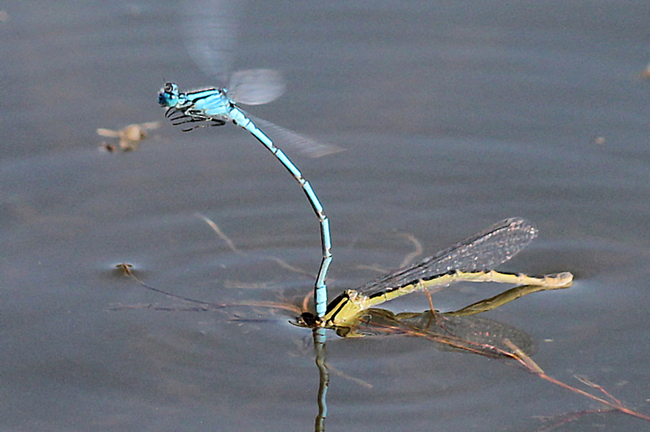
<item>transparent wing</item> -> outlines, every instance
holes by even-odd
[[[228,96],[236,102],[246,105],[258,105],[268,103],[280,97],[286,91],[286,85],[281,73],[277,71],[269,69],[251,69],[249,70],[239,71],[233,74],[228,85]]]
[[[216,78],[220,86],[226,85],[232,69],[232,60],[238,33],[238,18],[240,10],[243,6],[242,1],[210,0],[184,0],[182,10],[182,20],[178,22],[185,32],[185,44],[190,56],[206,75]]]
[[[497,223],[483,231],[457,244],[415,264],[384,275],[356,289],[356,290],[368,296],[381,291],[389,287],[398,287],[416,280],[445,273],[452,270],[469,271],[490,270],[507,261],[528,245],[537,236],[537,230],[526,220],[519,218],[510,218]]]
[[[497,357],[498,358],[508,354],[514,354],[512,349],[505,341],[511,342],[529,356],[533,355],[538,350],[534,339],[526,333],[512,326],[479,316],[456,317],[444,315],[439,325],[435,317],[430,310],[426,312],[401,319],[400,323],[412,326],[414,330],[424,331],[433,336],[433,340],[441,343],[436,347],[443,351],[468,350],[480,354]],[[401,318],[402,314],[398,314],[397,319]]]
[[[284,150],[294,150],[310,158],[317,158],[346,150],[331,144],[320,142],[316,140],[276,125],[268,121],[251,116],[249,117],[256,125],[275,142],[278,147]]]
[[[373,308],[366,311],[356,327],[336,329],[338,334],[345,337],[356,336],[413,335],[424,336],[435,343],[437,348],[444,351],[468,350],[476,353],[499,358],[514,353],[512,349],[504,340],[508,340],[528,355],[533,355],[537,349],[537,345],[531,336],[516,328],[487,318],[476,316],[455,317],[444,314],[439,315],[433,313],[429,310],[421,313],[401,313],[396,315],[386,310]]]

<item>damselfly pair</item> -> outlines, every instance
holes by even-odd
[[[231,122],[247,130],[268,150],[274,155],[300,185],[307,197],[319,221],[321,241],[322,259],[315,285],[314,296],[316,315],[303,314],[301,322],[308,325],[324,327],[340,327],[348,325],[364,310],[384,302],[420,289],[446,285],[459,281],[486,281],[559,287],[570,286],[573,277],[569,272],[539,278],[522,275],[500,273],[492,270],[519,252],[536,236],[537,230],[523,219],[507,219],[468,239],[417,264],[386,275],[357,289],[345,291],[327,306],[326,278],[332,258],[332,244],[328,219],[321,203],[310,184],[296,166],[259,126],[272,131],[281,138],[282,144],[293,144],[300,149],[315,156],[338,150],[269,123],[258,119],[253,120],[237,104],[253,105],[267,103],[279,97],[284,92],[284,83],[278,72],[258,68],[233,74],[227,87],[211,88],[182,93],[175,83],[169,82],[159,91],[159,104],[168,108],[167,115],[175,125],[187,125],[186,131],[205,126],[219,126]],[[223,79],[230,61],[228,55],[232,48],[232,26],[217,24],[229,15],[220,7],[215,9],[215,1],[206,1],[185,11],[189,32],[188,47],[195,60],[206,72]]]

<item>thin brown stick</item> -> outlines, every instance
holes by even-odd
[[[151,304],[143,305],[119,305],[114,309],[150,309],[163,310],[186,311],[204,311],[222,309],[229,307],[241,306],[254,307],[260,307],[279,310],[285,310],[297,316],[303,312],[300,307],[289,303],[266,301],[243,301],[224,304],[197,300],[167,292],[147,284],[142,281],[133,273],[131,264],[126,263],[122,263],[115,266],[123,271],[125,275],[131,278],[146,289],[162,294],[168,297],[200,305],[199,308],[171,308],[159,307]]]
[[[224,241],[230,250],[239,255],[247,255],[246,253],[239,250],[234,243],[220,228],[215,222],[204,215],[199,213],[195,213],[196,216],[205,221],[220,239]],[[273,256],[264,256],[269,260],[273,261],[281,267],[296,273],[303,274],[312,277],[316,276],[307,271],[291,265],[284,260]]]
[[[414,235],[407,233],[401,234],[414,245],[415,249],[414,251],[406,255],[403,260],[399,267],[400,268],[404,267],[412,263],[414,259],[423,254],[423,248],[421,243]]]
[[[218,225],[206,216],[199,213],[195,213],[195,215],[205,221],[212,229],[216,233],[219,238],[223,240],[226,244],[234,253],[239,254],[243,254],[236,247],[233,241],[220,229]]]
[[[601,386],[598,384],[593,382],[586,377],[581,375],[574,375],[575,380],[576,379],[585,385],[600,391],[615,402],[616,403],[620,405],[623,403],[608,392]]]
[[[547,381],[554,384],[607,406],[617,411],[639,418],[650,421],[650,416],[636,412],[622,405],[622,403],[603,390],[602,391],[613,399],[613,401],[606,400],[589,393],[567,384],[547,375],[532,359],[515,346],[512,342],[508,341],[508,345],[517,349],[517,354],[514,358],[527,368],[530,373],[534,374]],[[589,385],[594,388],[603,388],[595,385]]]

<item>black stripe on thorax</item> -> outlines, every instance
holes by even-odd
[[[189,100],[190,98],[192,103],[193,102],[194,102],[212,97],[214,96],[214,93],[207,93],[206,95],[198,97],[193,95],[201,94],[200,93],[215,91],[219,91],[220,93],[220,89],[212,88],[209,88],[205,89],[197,90],[185,93]]]

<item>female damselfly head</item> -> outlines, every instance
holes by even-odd
[[[180,97],[178,87],[175,83],[167,82],[164,87],[160,89],[159,94],[159,105],[166,107],[174,107],[180,102]]]
[[[315,315],[309,312],[304,312],[294,320],[290,320],[289,322],[294,325],[300,327],[304,327],[313,328],[322,327],[322,321]]]

